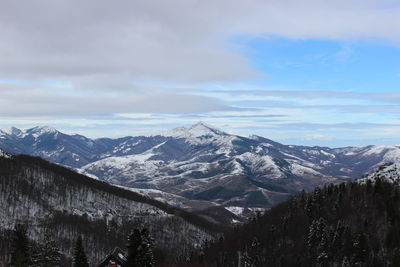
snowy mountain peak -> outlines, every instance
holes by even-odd
[[[19,136],[23,134],[23,131],[15,127],[11,127],[9,128],[3,129],[0,133],[1,133],[13,136]]]
[[[11,127],[9,130],[9,133],[12,135],[16,136],[20,136],[23,132],[23,131],[15,127]]]
[[[55,129],[51,127],[47,126],[38,126],[27,130],[26,130],[25,134],[30,134],[34,136],[35,137],[37,137],[41,135],[50,133],[54,134],[59,132]]]
[[[172,130],[166,133],[166,136],[170,136],[175,137],[191,139],[192,138],[197,138],[209,136],[218,136],[227,135],[226,133],[202,122],[199,122],[188,128],[186,127],[181,127],[175,128]]]
[[[198,122],[190,127],[189,130],[192,133],[196,135],[198,134],[203,135],[211,134],[222,135],[227,135],[224,132],[202,122]]]

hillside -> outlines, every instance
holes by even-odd
[[[399,172],[392,169],[398,164],[391,164],[384,166],[361,182],[351,182],[317,188],[311,193],[303,193],[273,208],[265,214],[254,219],[242,227],[234,229],[222,239],[215,243],[205,247],[199,255],[201,266],[265,266],[369,266],[373,267],[388,266],[400,266],[400,201]],[[386,177],[394,177],[395,172],[397,176],[394,182]],[[242,265],[237,265],[240,257]]]
[[[0,148],[14,154],[22,153],[38,156],[107,182],[127,187],[156,190],[167,193],[165,202],[174,203],[183,208],[193,211],[214,207],[218,205],[226,206],[228,210],[238,207],[271,207],[304,190],[309,191],[316,187],[331,183],[339,183],[348,179],[359,178],[385,162],[398,161],[400,157],[400,148],[396,146],[375,146],[336,148],[286,145],[258,136],[245,137],[230,134],[202,123],[198,123],[189,127],[181,127],[151,136],[126,137],[114,139],[107,138],[91,139],[81,135],[68,135],[49,127],[37,127],[23,131],[15,128],[0,132]],[[170,198],[177,194],[175,200]],[[146,191],[150,194],[157,191]],[[158,199],[163,200],[159,193]]]
[[[172,258],[186,257],[206,239],[212,239],[215,233],[223,229],[197,216],[162,203],[142,196],[136,193],[82,175],[60,166],[41,159],[28,156],[0,156],[0,263],[5,261],[10,251],[10,231],[16,223],[27,224],[30,238],[36,242],[43,242],[46,234],[51,236],[56,242],[65,256],[70,257],[73,253],[73,246],[78,236],[82,234],[91,264],[96,263],[108,253],[115,246],[125,247],[127,235],[135,225],[148,228],[155,241],[155,245],[165,255]]]

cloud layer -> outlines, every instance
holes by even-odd
[[[231,45],[228,39],[237,36],[264,36],[277,35],[292,38],[316,38],[342,40],[365,38],[380,40],[400,45],[399,21],[400,7],[396,1],[368,0],[335,1],[301,0],[268,1],[260,0],[245,1],[241,0],[202,1],[192,0],[183,1],[177,0],[120,1],[116,2],[101,0],[75,1],[62,0],[58,1],[46,0],[30,1],[22,5],[15,1],[7,0],[0,3],[0,29],[2,33],[0,47],[0,70],[3,75],[18,77],[78,77],[94,75],[106,75],[120,77],[120,75],[143,79],[148,78],[178,81],[218,81],[242,79],[252,77],[257,74],[245,57],[240,54],[240,48]]]
[[[300,40],[313,39],[344,41],[366,40],[396,47],[400,46],[400,5],[395,0],[338,0],[334,1],[312,0],[221,0],[217,1],[181,0],[112,1],[102,0],[73,1],[67,0],[40,0],[23,2],[4,0],[0,4],[0,119],[8,125],[17,120],[26,125],[64,120],[63,125],[76,125],[91,124],[94,130],[100,124],[109,126],[114,119],[119,122],[113,126],[131,125],[133,119],[142,120],[138,113],[150,114],[146,123],[137,124],[146,128],[151,123],[164,127],[180,124],[186,124],[205,117],[210,121],[238,133],[258,131],[262,134],[280,136],[284,129],[293,136],[296,132],[310,138],[330,139],[325,131],[348,129],[385,128],[389,137],[398,132],[396,117],[400,113],[398,93],[378,93],[321,91],[267,89],[237,88],[241,84],[269,76],[251,62],[252,47],[246,47],[240,42],[235,42],[235,38],[272,38],[276,36]],[[212,90],[214,84],[235,85],[223,91]],[[323,121],[339,113],[344,116],[328,125]],[[377,121],[381,114],[385,118],[380,125]]]

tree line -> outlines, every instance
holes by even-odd
[[[398,183],[391,183],[379,178],[374,183],[367,181],[364,185],[357,182],[351,182],[317,188],[311,193],[304,192],[273,208],[263,215],[256,216],[248,223],[240,227],[236,227],[214,242],[205,243],[202,248],[188,266],[214,266],[228,267],[233,266],[250,267],[287,266],[306,267],[310,266],[327,267],[347,267],[351,266],[366,267],[379,267],[400,266],[400,188]]]

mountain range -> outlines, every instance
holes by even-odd
[[[27,154],[40,157],[75,170],[96,179],[129,188],[143,194],[154,196],[181,207],[189,209],[210,208],[220,205],[226,206],[229,211],[242,212],[242,207],[271,207],[285,200],[290,196],[304,190],[309,191],[321,185],[359,178],[386,162],[400,161],[400,146],[374,146],[334,148],[316,146],[312,147],[280,144],[264,137],[254,135],[247,137],[230,134],[200,122],[189,127],[181,127],[152,136],[130,136],[116,139],[106,138],[92,139],[79,134],[69,135],[49,127],[37,127],[26,130],[14,128],[0,131],[0,148],[12,154]]]

